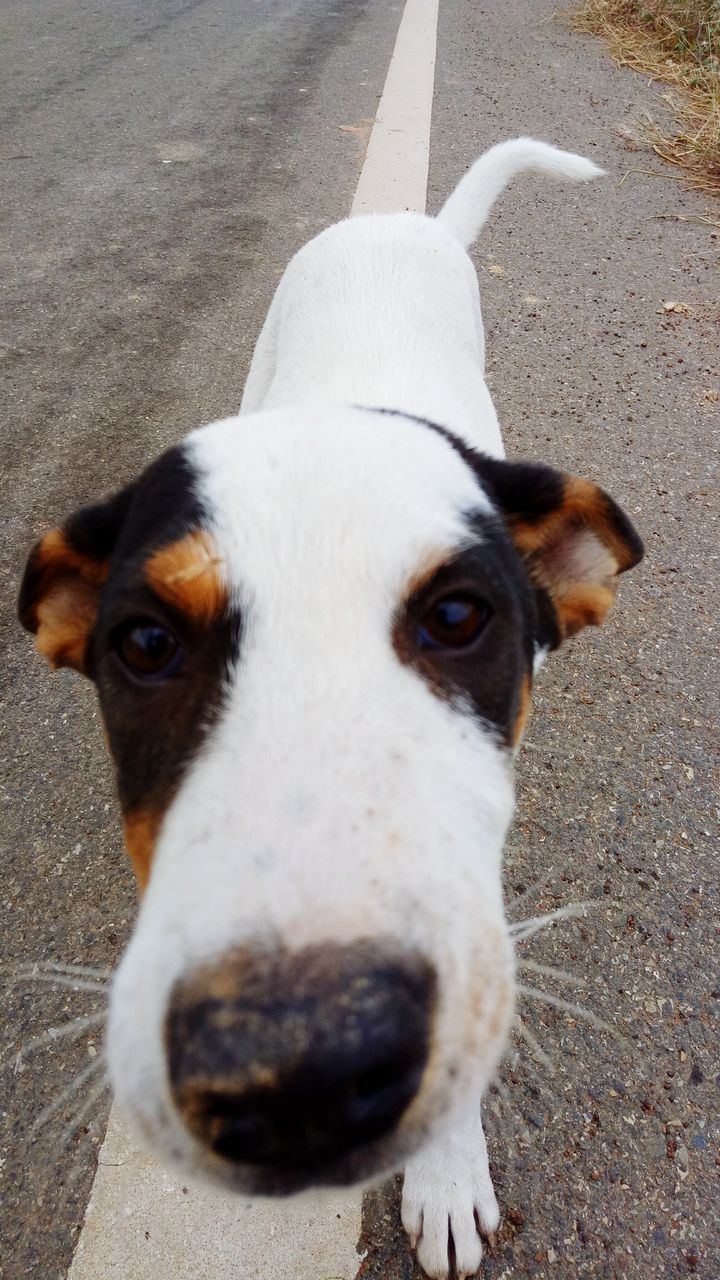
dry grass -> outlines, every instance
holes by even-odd
[[[656,154],[687,171],[688,186],[720,195],[720,0],[585,0],[582,9],[569,15],[574,26],[581,30],[604,36],[614,61],[674,86],[665,96],[677,120],[678,131],[669,136],[649,119],[639,125],[640,140],[652,147]]]

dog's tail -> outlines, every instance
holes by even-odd
[[[510,181],[518,174],[525,172],[542,173],[564,181],[588,181],[604,173],[591,161],[578,155],[529,138],[518,138],[493,146],[471,166],[438,214],[438,219],[467,249],[476,240],[495,201]]]

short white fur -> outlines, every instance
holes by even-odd
[[[602,172],[589,161],[524,138],[493,148],[476,162],[436,219],[410,214],[356,218],[324,231],[293,259],[279,286],[258,343],[238,416],[191,435],[186,446],[244,625],[240,656],[223,712],[191,765],[164,822],[138,924],[113,986],[108,1056],[117,1097],[156,1150],[189,1172],[218,1177],[218,1169],[184,1128],[171,1102],[163,1044],[163,1023],[172,982],[228,948],[261,939],[290,946],[390,934],[427,954],[440,976],[432,1062],[418,1097],[389,1145],[382,1175],[409,1159],[402,1216],[430,1276],[447,1277],[449,1221],[461,1276],[478,1268],[482,1251],[478,1230],[494,1230],[497,1217],[478,1105],[503,1049],[513,1009],[513,959],[501,894],[501,850],[513,809],[512,761],[489,728],[435,695],[392,649],[392,619],[411,578],[434,554],[463,546],[466,511],[490,508],[478,482],[445,440],[412,422],[368,409],[394,410],[436,421],[488,455],[503,456],[499,425],[484,379],[484,341],[476,275],[466,252],[502,188],[523,169],[581,182]]]

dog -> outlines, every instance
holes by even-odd
[[[138,920],[112,986],[107,1044],[115,1095],[143,1138],[162,1160],[246,1194],[285,1195],[313,1187],[367,1183],[405,1165],[402,1220],[430,1277],[470,1276],[481,1265],[482,1237],[499,1223],[478,1105],[503,1053],[514,1012],[514,961],[501,890],[501,852],[513,811],[513,761],[527,717],[534,674],[547,653],[585,626],[604,621],[620,574],[640,562],[643,545],[628,518],[596,484],[537,463],[507,461],[484,373],[484,340],[476,276],[467,252],[505,184],[524,170],[582,182],[602,172],[590,161],[528,138],[493,146],[467,173],[436,218],[411,213],[353,218],[326,229],[295,256],[282,278],[259,339],[238,414],[195,431],[114,496],[74,513],[31,551],[20,593],[19,616],[52,666],[69,666],[95,680],[117,779],[126,843],[142,895]]]

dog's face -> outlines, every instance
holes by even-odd
[[[52,664],[73,666],[95,679],[118,779],[128,849],[143,893],[139,921],[114,983],[109,1030],[110,1073],[119,1099],[160,1155],[248,1192],[284,1192],[310,1185],[359,1181],[396,1167],[482,1092],[498,1063],[513,1010],[513,960],[501,895],[501,850],[513,809],[512,754],[523,728],[536,656],[585,624],[603,620],[619,573],[640,559],[640,542],[619,509],[595,486],[546,469],[483,459],[437,428],[395,415],[348,408],[231,419],[199,430],[108,503],[85,509],[43,539],[31,555],[21,593],[21,617]]]

